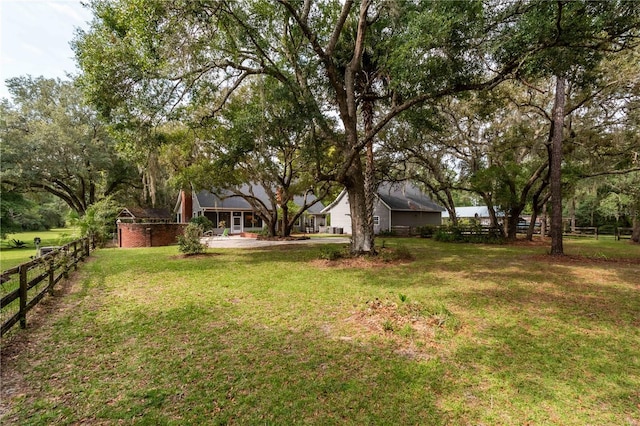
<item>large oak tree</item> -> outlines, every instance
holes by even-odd
[[[108,135],[103,124],[98,119],[95,110],[84,102],[80,90],[71,82],[44,78],[20,77],[7,80],[7,84],[13,100],[3,99],[0,108],[1,113],[0,134],[2,142],[2,160],[0,168],[0,179],[4,188],[20,192],[47,192],[62,200],[73,210],[82,215],[91,204],[103,198],[129,188],[137,183],[138,177],[136,170],[117,153],[115,143]]]
[[[629,2],[463,1],[311,1],[268,0],[232,1],[95,0],[91,4],[95,18],[88,32],[79,34],[74,45],[84,76],[84,87],[91,100],[114,123],[133,118],[156,124],[175,117],[192,125],[202,124],[225,108],[232,93],[262,74],[280,81],[307,109],[325,138],[331,138],[332,151],[343,160],[331,173],[317,173],[316,180],[336,181],[346,187],[350,202],[353,236],[351,249],[355,254],[375,251],[371,217],[373,145],[379,132],[405,112],[418,107],[427,107],[441,98],[469,91],[490,89],[512,75],[552,74],[566,80],[569,69],[587,69],[599,60],[598,52],[623,42],[633,24],[634,14]]]
[[[357,253],[374,252],[374,239],[367,206],[367,189],[362,153],[386,125],[405,111],[451,94],[493,87],[518,67],[521,57],[516,55],[497,62],[490,58],[496,44],[501,42],[504,26],[526,12],[526,6],[518,3],[498,8],[480,1],[458,2],[351,1],[295,2],[287,1],[182,1],[168,2],[155,0],[113,2],[97,1],[92,3],[95,19],[89,31],[78,35],[75,46],[80,65],[84,72],[86,92],[103,113],[115,122],[133,116],[158,123],[173,113],[187,113],[192,121],[214,115],[224,107],[231,94],[259,74],[266,74],[282,82],[311,109],[320,131],[333,136],[332,147],[342,160],[332,173],[318,175],[315,179],[339,182],[346,187],[350,201],[353,234],[351,250]]]

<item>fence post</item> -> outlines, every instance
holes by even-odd
[[[52,255],[51,257],[48,261],[48,276],[49,280],[48,291],[50,295],[53,295],[53,290],[55,282],[55,263]]]
[[[89,257],[90,255],[90,243],[89,238],[85,238],[83,239],[84,255],[85,257]]]
[[[68,279],[70,275],[68,275],[70,267],[69,263],[70,259],[69,252],[69,247],[67,244],[62,251],[61,249],[59,255],[63,256],[62,263],[62,268],[63,272],[62,272],[64,279]]]
[[[27,294],[27,273],[28,269],[25,264],[20,265],[19,271],[20,277],[19,300],[19,307],[20,327],[25,330],[26,326],[26,316]]]
[[[78,271],[77,270],[77,260],[78,262],[77,255],[77,241],[73,241],[73,260],[74,270]]]

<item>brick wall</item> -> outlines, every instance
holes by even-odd
[[[165,246],[177,243],[177,236],[182,234],[186,226],[185,224],[169,223],[119,223],[117,231],[118,233],[118,246],[124,248],[147,247],[154,247]]]

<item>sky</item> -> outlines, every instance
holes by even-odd
[[[81,0],[0,0],[0,98],[10,97],[5,84],[6,79],[29,74],[33,77],[43,76],[47,78],[56,78],[67,79],[67,73],[77,74],[78,73],[70,43],[74,36],[75,28],[87,29],[91,18],[91,13],[81,5]]]

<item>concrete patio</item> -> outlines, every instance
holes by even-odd
[[[350,244],[350,238],[345,236],[315,237],[311,236],[309,239],[299,240],[260,240],[253,238],[246,238],[234,235],[227,237],[207,237],[201,238],[201,242],[211,248],[256,248],[280,245],[331,244]]]

